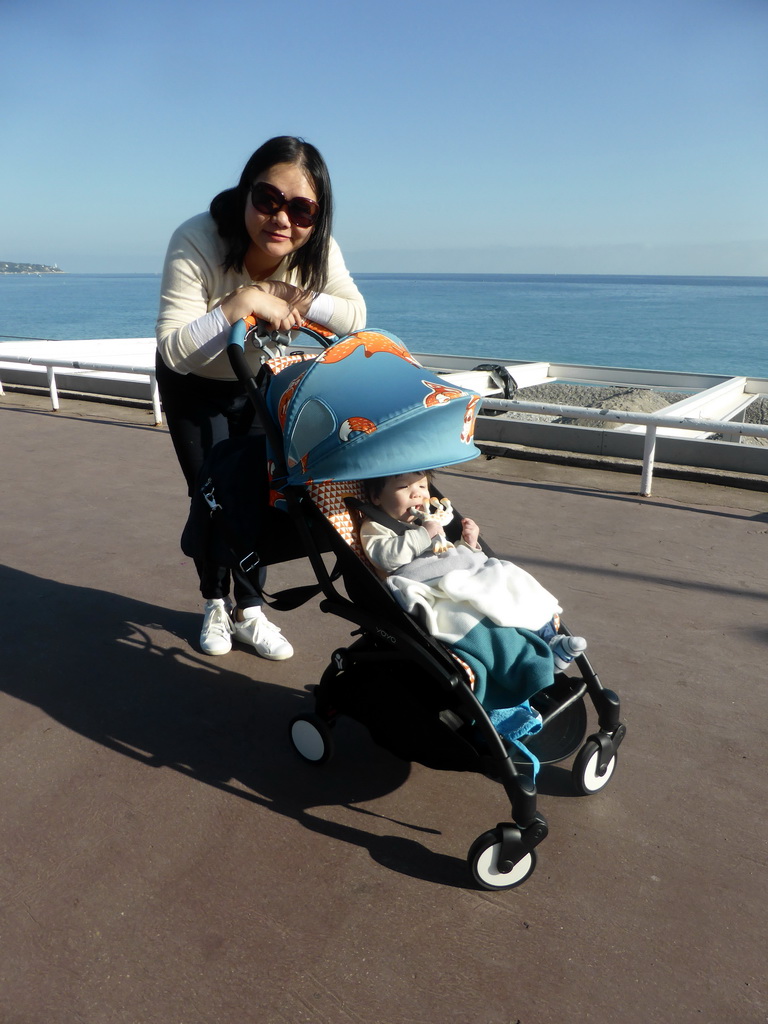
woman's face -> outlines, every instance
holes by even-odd
[[[426,476],[417,472],[390,477],[386,482],[378,498],[373,499],[373,504],[381,507],[384,512],[399,521],[408,522],[415,518],[408,511],[411,507],[420,505],[429,499],[429,484]]]
[[[245,208],[245,224],[251,243],[246,258],[246,267],[252,275],[274,269],[283,258],[297,250],[309,240],[313,227],[299,227],[291,223],[285,207],[272,214],[262,214],[254,208],[249,191]],[[258,176],[254,182],[266,182],[284,194],[287,201],[300,196],[317,202],[317,196],[313,183],[302,168],[295,164],[281,163],[273,166]]]

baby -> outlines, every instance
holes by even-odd
[[[479,544],[480,529],[472,519],[461,519],[462,537],[458,549],[444,539],[443,526],[453,518],[452,503],[429,498],[431,474],[417,471],[364,481],[370,502],[394,522],[367,517],[360,527],[360,541],[370,561],[389,578],[392,589],[402,589],[392,578],[428,580],[430,573],[442,578],[449,571],[469,568],[475,576],[483,568],[483,585],[490,583],[489,572],[503,565],[508,585],[514,583],[516,588],[509,593],[515,604],[525,600],[525,608],[516,609],[507,601],[505,609],[499,609],[483,595],[468,589],[465,598],[482,614],[492,611],[489,617],[503,625],[532,630],[550,643],[556,669],[561,672],[568,668],[574,656],[588,649],[585,638],[558,635],[560,605],[555,598],[541,587],[527,572],[512,563],[486,558]],[[405,568],[416,559],[422,559],[421,571]],[[443,564],[435,563],[434,554],[447,556]],[[473,553],[469,558],[460,556],[462,546]],[[401,522],[407,529],[399,528]]]
[[[475,692],[500,732],[514,738],[503,726],[505,718],[515,718],[514,730],[521,725],[520,705],[554,680],[554,668],[563,672],[588,645],[583,638],[558,634],[560,607],[555,597],[515,563],[486,556],[479,544],[479,526],[470,518],[461,519],[461,539],[454,545],[446,540],[443,527],[454,518],[450,503],[430,498],[431,473],[416,471],[362,482],[369,499],[360,528],[360,540],[368,558],[402,606],[421,621],[428,632],[451,647],[472,669],[476,677]]]

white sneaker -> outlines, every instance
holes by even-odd
[[[229,653],[232,647],[232,622],[229,615],[227,605],[224,599],[212,599],[205,602],[203,624],[200,636],[200,646],[203,653],[213,656],[223,655]]]
[[[550,646],[553,652],[555,666],[558,671],[565,672],[575,657],[587,650],[587,641],[582,637],[559,634],[550,640]]]
[[[248,616],[241,622],[233,621],[233,635],[235,640],[253,647],[259,655],[270,660],[285,660],[293,656],[294,652],[293,648],[282,634],[278,626],[268,620],[260,608],[244,609],[244,615]]]

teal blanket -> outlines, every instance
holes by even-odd
[[[541,718],[528,704],[529,699],[554,681],[554,665],[552,651],[547,642],[529,630],[500,626],[486,619],[450,647],[470,666],[475,675],[475,695],[488,713],[492,723],[499,733],[513,743],[531,762],[534,781],[539,769],[539,761],[520,740],[541,730]]]
[[[476,678],[475,695],[487,711],[519,706],[554,681],[554,665],[552,652],[547,642],[529,630],[497,625],[486,618],[468,633],[449,646],[471,666]]]

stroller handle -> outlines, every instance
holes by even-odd
[[[249,326],[244,318],[237,321],[232,325],[229,336],[228,346],[235,346],[244,352],[246,333]],[[237,370],[233,365],[233,369]]]
[[[252,336],[255,346],[262,349],[267,357],[273,357],[285,351],[290,345],[292,340],[289,333],[268,330],[267,322],[258,320],[252,313],[246,317],[237,321],[231,326],[228,345],[235,345],[244,351],[246,338],[248,337],[249,332],[253,332]]]
[[[236,378],[243,386],[255,411],[258,421],[265,433],[272,451],[274,463],[274,480],[287,477],[283,434],[268,410],[265,398],[245,354],[245,343],[250,331],[257,325],[257,318],[250,315],[235,322],[231,327],[226,350],[229,361]],[[287,335],[280,332],[268,332],[264,335],[258,334],[265,353],[270,354],[270,343],[278,351],[287,349],[293,340],[292,334],[303,335],[311,339],[323,349],[328,348],[338,340],[337,336],[310,321],[305,321],[301,327]]]
[[[237,322],[230,328],[229,345],[235,345],[244,351],[246,338],[249,331],[256,327],[255,336],[257,347],[263,348],[271,357],[285,350],[298,342],[298,336],[303,336],[323,348],[331,347],[339,338],[327,329],[309,320],[304,320],[300,326],[288,332],[269,330],[266,321],[259,321],[252,313]]]

